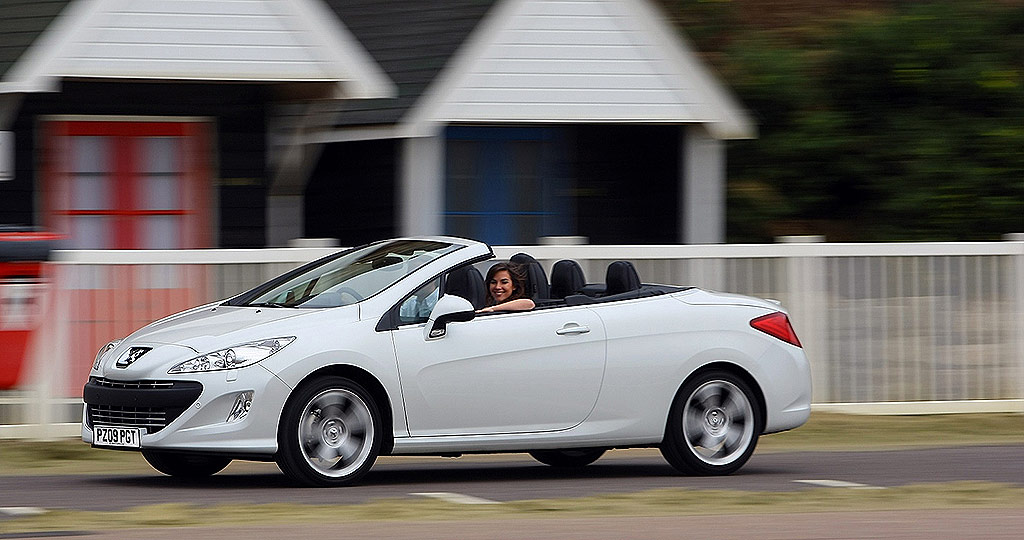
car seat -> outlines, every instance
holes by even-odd
[[[533,257],[525,253],[519,253],[510,257],[510,262],[521,265],[526,278],[526,282],[525,286],[528,297],[535,301],[550,299],[550,290],[546,274],[540,263]]]
[[[552,299],[562,299],[579,291],[586,285],[585,277],[582,268],[576,261],[570,260],[560,260],[553,265],[552,269],[550,283],[550,295]]]
[[[471,265],[466,265],[450,272],[447,277],[445,282],[444,293],[459,296],[466,299],[473,305],[475,309],[480,309],[484,307],[486,299],[486,289],[483,277],[479,270],[475,267]]]
[[[641,282],[638,274],[633,264],[627,261],[615,261],[608,266],[606,274],[606,287],[604,295],[608,296],[625,292],[637,290],[641,289]]]

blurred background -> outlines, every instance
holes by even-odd
[[[574,2],[493,0],[330,0],[176,3],[0,0],[0,222],[16,227],[0,234],[0,337],[7,351],[0,362],[0,436],[75,435],[82,387],[98,347],[168,313],[228,297],[331,250],[397,235],[452,234],[490,242],[500,258],[525,249],[548,266],[563,257],[580,260],[591,282],[601,281],[609,261],[634,260],[644,281],[691,285],[774,298],[787,305],[813,365],[818,410],[947,412],[1024,410],[1024,199],[1024,1],[579,0]]]
[[[733,143],[729,150],[728,241],[767,241],[778,234],[823,234],[831,241],[915,241],[998,240],[1003,233],[1020,231],[1024,223],[1024,82],[1024,3],[1016,0],[982,0],[974,2],[861,0],[826,2],[791,0],[662,0],[668,15],[696,44],[703,58],[717,69],[751,111],[759,127],[758,139]]]

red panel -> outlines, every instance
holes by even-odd
[[[65,124],[63,134],[74,136],[116,136],[135,137],[158,136],[184,136],[193,123],[187,122],[143,122],[121,121],[71,121],[58,123]]]
[[[134,208],[134,195],[136,180],[136,150],[137,146],[132,138],[125,136],[117,136],[113,145],[115,156],[114,184],[116,195],[116,208],[121,211]],[[136,242],[135,220],[131,219],[123,214],[115,216],[114,249],[130,249],[139,247]]]

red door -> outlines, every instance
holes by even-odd
[[[51,120],[42,124],[46,151],[44,173],[46,229],[64,235],[63,249],[176,249],[212,247],[212,230],[211,123],[201,121],[106,119]],[[147,323],[207,300],[203,269],[161,265],[79,265],[68,269],[69,281],[63,285],[69,297],[70,348],[73,361],[68,379],[68,395],[79,395],[96,351],[108,341],[124,336]]]

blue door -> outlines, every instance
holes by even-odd
[[[562,132],[559,128],[479,127],[448,127],[446,134],[446,192],[445,223],[446,233],[481,240],[494,245],[533,244],[542,236],[574,234],[574,220],[569,176],[566,172]]]

